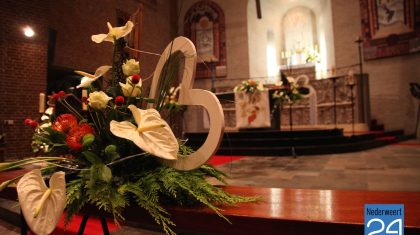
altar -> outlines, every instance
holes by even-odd
[[[355,75],[355,86],[351,87],[346,84],[346,76],[337,76],[316,80],[310,79],[308,84],[314,88],[316,100],[312,105],[309,98],[305,98],[291,105],[284,105],[279,116],[273,122],[278,123],[285,128],[290,129],[290,122],[294,126],[306,129],[317,129],[317,127],[328,127],[333,128],[346,125],[350,127],[354,121],[356,126],[367,129],[370,123],[369,82],[368,74],[364,74],[363,77],[359,75]],[[233,92],[221,92],[216,94],[222,105],[225,117],[225,124],[228,130],[236,130],[235,106]],[[268,85],[269,90],[271,114],[273,114],[273,100],[270,98],[273,91]],[[316,109],[315,118],[312,111],[312,120],[311,117],[311,107]],[[271,128],[277,128],[272,125]]]

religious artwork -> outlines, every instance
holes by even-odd
[[[208,78],[212,77],[212,72],[209,65],[204,64],[207,63],[213,63],[213,66],[217,69],[226,68],[225,22],[223,10],[215,2],[204,0],[206,1],[200,1],[194,4],[186,13],[184,19],[184,33],[186,37],[190,38],[192,42],[196,45],[198,62],[196,69],[196,78]],[[225,73],[215,73],[216,75],[221,74],[225,77]]]
[[[419,17],[415,18],[415,12],[420,12],[420,0],[361,0],[363,38],[364,42],[364,59],[367,60],[413,53],[420,51],[420,29],[419,25],[420,21]]]
[[[133,31],[134,23],[129,20],[124,26],[114,27],[108,22],[108,32],[91,36],[92,42],[113,44],[114,50],[111,65],[102,65],[92,74],[82,71],[74,71],[81,76],[80,83],[76,88],[82,90],[82,98],[72,90],[55,92],[48,97],[47,110],[45,107],[46,95],[41,92],[39,111],[42,118],[34,120],[29,118],[24,121],[25,125],[34,130],[31,147],[37,156],[0,164],[0,171],[5,171],[29,165],[40,169],[24,172],[15,178],[0,183],[0,191],[17,181],[17,191],[22,212],[29,227],[34,233],[40,235],[52,233],[65,207],[65,221],[69,221],[86,206],[97,208],[99,215],[105,214],[112,215],[116,224],[124,221],[124,211],[130,204],[144,209],[166,234],[175,234],[175,224],[163,206],[163,202],[170,202],[177,206],[189,205],[206,206],[216,214],[228,221],[221,213],[219,206],[228,205],[244,202],[257,201],[255,197],[234,195],[206,180],[213,178],[223,184],[225,174],[206,163],[217,150],[222,138],[224,129],[224,116],[219,101],[213,93],[199,89],[193,89],[194,78],[197,56],[194,44],[186,37],[177,37],[169,44],[161,55],[154,74],[149,95],[143,89],[139,60],[117,56],[127,50],[136,50],[126,45],[126,37]],[[186,141],[175,136],[170,126],[160,113],[173,111],[173,106],[167,106],[172,99],[172,104],[201,106],[208,111],[211,123],[207,138],[201,147],[195,150],[188,146]],[[177,80],[182,73],[180,89],[171,88],[171,81]],[[46,177],[50,178],[48,188],[44,181]],[[72,104],[69,99],[76,99],[77,105]]]
[[[269,127],[271,126],[270,117],[269,99],[268,90],[263,88],[262,83],[252,80],[247,80],[242,82],[234,88],[235,96],[236,123],[236,128],[256,128]]]
[[[214,43],[213,28],[213,24],[209,19],[207,16],[202,16],[196,26],[196,43],[197,55],[206,57],[207,56],[214,56]]]

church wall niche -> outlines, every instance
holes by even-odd
[[[214,2],[205,0],[196,3],[189,8],[184,17],[184,32],[185,36],[191,39],[196,46],[198,61],[203,62],[197,64],[196,73],[196,78],[212,78],[212,69],[217,69],[217,68],[226,70],[226,47],[225,24],[225,19],[224,12],[218,4]],[[226,77],[225,73],[220,76]]]
[[[248,36],[248,50],[250,55],[249,60],[250,70],[250,77],[259,78],[263,81],[272,76],[267,67],[267,63],[272,62],[267,59],[265,47],[268,43],[267,32],[273,31],[275,36],[277,58],[281,58],[283,52],[294,50],[298,47],[309,52],[316,46],[320,63],[317,63],[318,77],[325,77],[329,75],[327,70],[335,67],[334,43],[332,21],[331,4],[331,0],[320,0],[308,1],[298,0],[294,1],[280,0],[270,0],[260,1],[261,4],[262,18],[258,19],[256,15],[256,5],[255,0],[248,0],[248,4],[247,8],[248,14],[247,18]],[[300,47],[298,41],[302,41],[302,39],[293,38],[295,42],[287,41],[289,32],[285,32],[284,18],[289,13],[293,13],[296,15],[306,15],[309,21],[305,24],[306,30],[299,30],[304,34],[301,38],[312,37],[311,43],[306,43],[300,42]],[[286,59],[281,59],[277,62],[278,67],[287,66]],[[298,25],[294,25],[292,29],[296,29]],[[301,36],[298,33],[299,29],[294,34]],[[269,83],[272,83],[271,79],[267,79]],[[302,23],[299,19],[296,24]],[[301,60],[306,62],[306,57]],[[323,76],[321,76],[321,70],[323,70]],[[285,44],[291,44],[290,46]]]

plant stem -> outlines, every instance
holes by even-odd
[[[114,45],[113,49],[112,64],[112,74],[111,81],[112,87],[115,87],[116,86],[115,82],[116,84],[116,64],[115,60],[117,45],[117,40],[115,36],[114,38]]]
[[[70,111],[75,115],[81,120],[86,119],[76,110],[64,99],[60,100],[62,101],[61,103]]]

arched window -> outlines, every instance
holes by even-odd
[[[316,21],[314,12],[310,9],[306,7],[300,6],[291,9],[285,14],[282,21],[283,37],[283,49],[291,61],[290,62],[291,65],[303,64],[308,62],[307,60],[309,55],[313,50],[317,49],[317,40]]]
[[[201,61],[209,63],[213,63],[213,66],[226,66],[226,51],[225,28],[225,23],[224,14],[221,8],[214,2],[208,0],[204,0],[194,4],[187,12],[184,19],[184,30],[185,36],[191,39],[195,44],[197,51],[198,61]],[[209,67],[202,63],[197,63],[196,78],[207,78],[212,77],[212,72]]]

